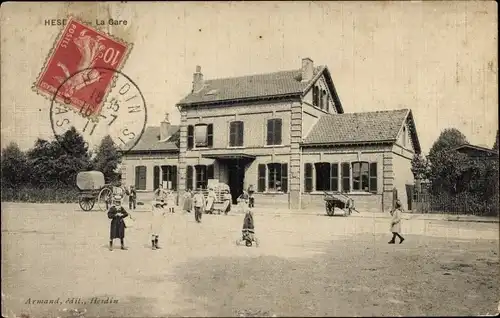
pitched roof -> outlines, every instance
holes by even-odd
[[[284,71],[262,74],[228,78],[205,80],[203,89],[198,92],[191,92],[176,105],[182,106],[223,102],[265,98],[295,95],[299,96],[305,93],[311,84],[319,77],[321,73],[325,73],[327,79],[330,83],[335,100],[335,104],[339,106],[339,112],[343,112],[342,107],[335,90],[331,76],[326,66],[318,66],[314,68],[312,80],[303,82],[302,81],[301,69]]]
[[[469,152],[470,155],[475,156],[474,152],[479,153],[483,153],[484,155],[482,156],[497,156],[499,155],[497,151],[495,150],[480,146],[476,145],[466,144],[461,145],[452,149],[461,152]]]
[[[400,110],[380,111],[370,112],[337,114],[325,115],[321,117],[308,135],[303,141],[303,145],[332,144],[364,143],[381,142],[396,142],[400,130],[407,117],[411,116],[411,111],[407,109]],[[410,128],[414,147],[417,152],[420,152],[420,146],[413,123]]]
[[[150,126],[146,128],[137,145],[130,150],[131,153],[138,152],[156,152],[160,151],[165,152],[173,152],[178,151],[179,129],[179,125],[171,125],[168,131],[169,138],[165,141],[159,141],[160,131],[160,126]]]

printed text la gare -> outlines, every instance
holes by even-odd
[[[126,20],[120,20],[109,18],[111,19],[106,20],[100,19],[96,19],[94,25],[98,26],[107,25],[124,25],[124,26],[128,25],[128,21]],[[68,19],[45,19],[44,21],[44,25],[47,26],[57,26],[66,25],[68,21]],[[90,21],[85,21],[86,24],[94,24]]]

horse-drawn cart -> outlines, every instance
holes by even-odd
[[[86,171],[82,172],[78,172],[76,180],[77,186],[81,191],[78,199],[80,207],[85,211],[91,211],[97,201],[98,207],[101,211],[105,211],[107,207],[107,203],[109,204],[111,198],[112,192],[112,186],[105,183],[104,176],[102,172],[98,171]]]
[[[345,216],[349,216],[354,210],[359,213],[355,208],[354,204],[354,200],[348,196],[342,193],[330,193],[324,192],[325,208],[328,216],[334,216],[336,210],[340,212]]]

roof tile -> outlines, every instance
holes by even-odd
[[[244,99],[249,98],[271,96],[302,93],[310,82],[301,82],[301,70],[289,70],[264,74],[252,75],[239,77],[205,80],[204,87],[201,91],[189,94],[178,103],[184,105],[197,103]],[[315,76],[324,66],[316,66],[314,72]]]
[[[401,110],[381,111],[357,113],[351,113],[324,115],[319,120],[305,139],[303,144],[316,144],[339,143],[362,142],[392,141],[396,140],[399,131],[409,111],[407,108]]]

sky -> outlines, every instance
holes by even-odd
[[[133,44],[133,48],[122,70],[137,84],[145,98],[148,110],[148,126],[157,126],[167,111],[173,124],[179,123],[179,115],[175,104],[189,93],[196,65],[200,65],[205,79],[256,74],[300,68],[302,58],[310,57],[316,65],[328,65],[345,112],[357,112],[408,108],[412,110],[422,149],[426,153],[443,129],[455,127],[464,133],[470,143],[489,147],[493,145],[498,127],[497,33],[497,4],[493,2],[450,1],[446,2],[321,2],[214,2],[140,3],[136,2],[90,3],[5,3],[1,7],[1,147],[14,140],[23,150],[32,146],[37,138],[53,138],[49,117],[50,101],[34,93],[31,89],[62,27],[44,25],[45,19],[64,19],[71,14],[92,22],[96,19],[128,20],[126,26],[105,26],[104,31]]]

